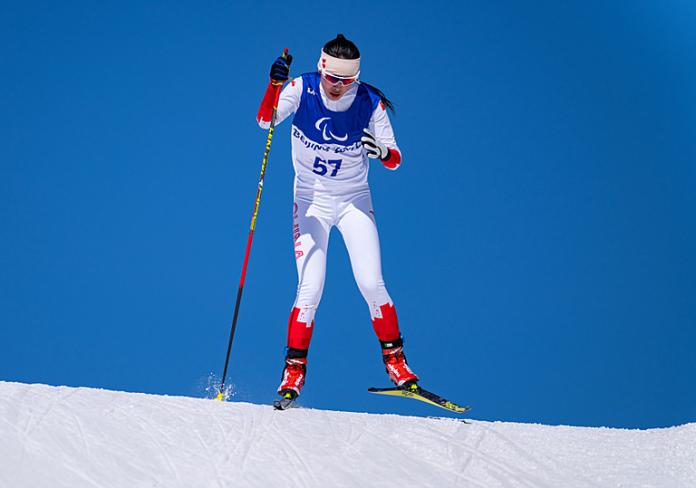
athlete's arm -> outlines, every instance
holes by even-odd
[[[383,147],[387,151],[379,154],[379,158],[385,167],[392,170],[396,170],[400,165],[402,161],[402,156],[396,142],[391,124],[384,105],[381,101],[373,112],[369,125],[369,130],[374,136],[376,144]]]
[[[299,106],[302,92],[302,78],[300,77],[294,79],[283,88],[279,99],[275,123],[279,124],[289,116],[296,111]],[[257,114],[257,121],[260,127],[264,129],[269,129],[270,125],[276,93],[279,88],[273,85],[275,81],[271,80],[264,96]]]

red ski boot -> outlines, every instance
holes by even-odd
[[[382,348],[383,360],[385,364],[387,373],[392,381],[399,387],[403,386],[407,383],[415,383],[420,379],[410,368],[407,363],[406,358],[403,352],[403,342],[401,338],[396,341],[386,342],[382,342]]]
[[[297,397],[300,393],[305,381],[307,360],[305,351],[305,357],[286,357],[281,383],[277,390],[280,395],[286,397],[288,394],[293,399]]]

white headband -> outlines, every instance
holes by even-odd
[[[356,59],[343,59],[334,57],[326,53],[322,49],[319,61],[317,67],[320,72],[328,71],[330,73],[339,77],[351,78],[358,77],[360,70],[360,58]]]

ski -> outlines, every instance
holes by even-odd
[[[421,401],[457,413],[464,413],[471,410],[471,406],[462,406],[449,401],[444,398],[421,387],[414,383],[405,387],[377,388],[371,387],[367,390],[372,393],[409,398]]]
[[[290,392],[286,392],[280,400],[275,400],[273,403],[274,408],[277,410],[284,410],[295,407],[295,402],[297,395]]]

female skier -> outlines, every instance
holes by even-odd
[[[324,45],[318,63],[318,71],[304,74],[294,79],[283,89],[279,99],[275,122],[280,123],[294,112],[291,132],[292,158],[295,171],[294,188],[293,236],[298,278],[297,295],[289,318],[286,360],[278,393],[285,398],[295,399],[305,383],[308,350],[314,326],[314,316],[323,291],[329,233],[333,226],[338,227],[346,244],[356,282],[369,307],[373,326],[382,348],[383,359],[390,378],[397,386],[411,386],[419,379],[407,365],[396,312],[382,277],[379,241],[368,181],[369,158],[380,160],[387,169],[396,170],[401,163],[401,157],[386,110],[394,107],[379,89],[358,80],[360,72],[360,52],[353,42],[339,35]],[[257,121],[262,128],[269,128],[278,87],[288,80],[291,56],[286,55],[273,62],[270,75],[271,80],[258,112]]]

